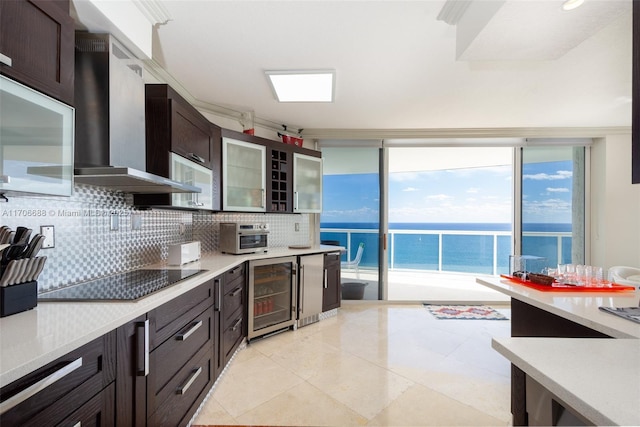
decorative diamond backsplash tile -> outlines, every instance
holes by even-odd
[[[19,225],[31,228],[34,234],[39,232],[42,225],[53,225],[55,229],[55,247],[41,250],[38,256],[47,256],[46,265],[38,280],[39,291],[44,291],[160,262],[168,258],[168,245],[200,240],[202,252],[217,252],[219,245],[219,223],[231,221],[256,223],[266,222],[270,225],[269,248],[283,247],[293,244],[305,244],[309,242],[310,230],[310,215],[301,214],[261,214],[196,212],[167,209],[139,210],[130,205],[131,196],[97,187],[76,184],[72,197],[45,196],[24,194],[14,195],[8,194],[9,202],[0,204],[0,225],[6,225],[15,230]],[[132,230],[132,215],[140,216],[141,229]],[[118,230],[112,230],[112,217],[117,217]],[[299,224],[299,231],[295,231],[295,223]]]

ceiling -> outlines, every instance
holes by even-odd
[[[156,0],[166,11],[168,22],[154,26],[153,59],[202,111],[217,113],[254,111],[257,125],[277,127],[285,123],[290,130],[302,129],[302,135],[331,136],[367,134],[364,130],[383,130],[396,135],[404,131],[413,135],[431,129],[630,127],[631,121],[632,18],[630,0],[586,0],[583,6],[569,13],[561,10],[562,0],[382,1],[233,1]],[[288,69],[299,70],[336,69],[335,103],[277,103],[263,72]]]

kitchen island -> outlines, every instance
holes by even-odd
[[[640,411],[637,406],[640,399],[640,369],[637,361],[640,354],[640,324],[601,311],[598,307],[622,307],[639,306],[640,293],[634,292],[542,292],[507,279],[493,278],[477,278],[476,282],[510,296],[512,304],[512,338],[493,339],[493,347],[512,362],[511,405],[514,425],[554,424],[559,423],[609,425],[640,425]]]

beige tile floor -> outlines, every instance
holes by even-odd
[[[196,419],[193,425],[357,426],[391,426],[510,425],[509,392],[510,363],[490,347],[492,336],[510,336],[510,322],[494,320],[437,320],[419,303],[394,303],[359,301],[344,301],[336,316],[296,330],[253,341],[236,354]],[[509,306],[494,306],[509,317]]]

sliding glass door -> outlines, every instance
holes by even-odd
[[[320,237],[322,243],[339,245],[346,248],[346,252],[342,256],[342,299],[381,299],[379,271],[379,255],[381,238],[380,227],[380,184],[379,161],[380,149],[375,147],[323,147],[323,209],[320,219]]]
[[[521,254],[542,257],[546,267],[555,267],[559,264],[585,264],[586,242],[586,218],[585,201],[587,193],[586,158],[589,148],[565,146],[553,147],[521,147],[522,159],[521,187]]]

